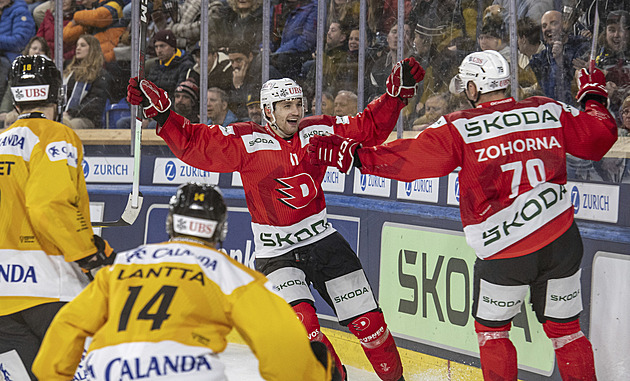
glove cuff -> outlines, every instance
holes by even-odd
[[[163,126],[166,122],[170,116],[171,111],[170,107],[167,111],[159,113],[152,118],[157,122],[159,126]]]

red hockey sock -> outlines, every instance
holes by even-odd
[[[340,360],[332,344],[321,330],[315,310],[311,304],[304,302],[292,307],[303,324],[307,331],[309,340],[322,342],[327,348],[335,362],[336,366],[341,374],[341,379],[345,381],[346,376]]]
[[[388,329],[383,316],[382,312],[369,312],[352,321],[348,326],[351,332],[360,340],[363,350],[378,376],[385,381],[397,381],[402,377],[403,369],[399,353],[393,338]]]
[[[580,329],[579,320],[577,319],[568,323],[558,323],[547,320],[543,325],[543,329],[552,342],[554,348],[559,371],[563,380],[568,381],[596,381],[593,351],[591,343],[584,335]]]
[[[511,323],[503,326],[494,328],[485,326],[475,321],[475,329],[477,333],[480,351],[480,358],[484,380],[489,381],[513,381],[517,380],[518,371],[516,350],[513,344],[509,339],[509,331],[511,327]]]

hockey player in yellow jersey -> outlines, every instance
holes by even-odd
[[[180,186],[170,202],[166,226],[170,241],[146,245],[118,254],[113,265],[97,273],[95,279],[82,293],[60,310],[47,333],[33,367],[34,372],[41,380],[71,380],[81,357],[86,337],[93,336],[85,362],[88,376],[94,380],[126,380],[139,379],[180,380],[225,380],[224,366],[217,355],[227,347],[226,336],[234,327],[258,357],[260,374],[266,380],[290,381],[329,380],[335,366],[323,345],[324,362],[319,363],[312,350],[304,328],[289,305],[273,291],[273,287],[264,275],[246,267],[216,249],[226,234],[227,209],[220,192],[211,186],[191,183]]]
[[[87,285],[88,279],[80,267],[91,268],[108,262],[104,241],[93,234],[89,213],[89,202],[82,168],[83,150],[82,142],[73,130],[55,121],[64,102],[61,91],[61,75],[52,61],[44,56],[18,56],[12,66],[9,81],[15,107],[19,114],[18,120],[0,134],[0,367],[9,372],[29,372],[47,328],[58,309],[74,297]]]

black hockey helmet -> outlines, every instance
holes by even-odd
[[[211,185],[196,183],[187,183],[179,186],[175,195],[171,197],[169,204],[169,215],[167,219],[166,228],[167,233],[172,237],[180,236],[184,235],[198,237],[210,242],[222,242],[225,238],[227,231],[227,208],[219,188]]]
[[[62,108],[65,104],[65,96],[63,91],[61,75],[54,62],[44,55],[25,56],[21,55],[16,58],[13,62],[11,71],[9,74],[9,84],[11,88],[12,96],[14,105],[27,106],[36,106],[44,104],[55,104]]]

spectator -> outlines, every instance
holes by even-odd
[[[342,66],[347,61],[348,51],[348,45],[347,41],[349,32],[346,26],[342,25],[338,22],[332,22],[329,27],[326,37],[326,42],[323,59],[323,67],[322,71],[323,81],[323,87],[335,92],[340,89],[338,79],[342,74],[341,71],[345,68]],[[316,69],[315,60],[310,60],[307,65],[308,69],[307,81],[308,83],[307,92],[312,93],[315,86]]]
[[[272,63],[276,68],[282,69],[282,75],[288,77],[295,77],[301,73],[303,64],[311,58],[311,54],[315,51],[316,43],[317,19],[317,2],[310,0],[286,0],[282,5],[282,11],[287,13],[283,26],[280,44],[271,57]]]
[[[376,6],[375,14],[377,18],[376,22],[377,24],[376,31],[387,33],[397,24],[398,12],[398,0],[378,0],[374,2]],[[407,19],[412,10],[413,0],[404,0],[404,19]]]
[[[181,6],[179,10],[179,16],[170,28],[179,41],[177,42],[182,42],[185,47],[192,48],[200,41],[201,20],[200,22],[201,6],[202,0],[186,0]],[[229,24],[228,20],[229,16],[232,12],[228,5],[219,0],[208,1],[208,14],[209,20],[208,27],[211,44],[217,46],[223,46],[218,44],[223,43],[223,40],[227,34],[229,29]]]
[[[7,126],[11,125],[16,120],[18,115],[13,105],[13,98],[10,87],[7,87],[4,96],[0,105],[0,123]],[[43,37],[34,36],[29,42],[21,54],[27,56],[42,55],[50,57],[51,50]]]
[[[104,58],[98,39],[91,35],[83,35],[78,40],[75,55],[64,71],[64,83],[67,87],[67,103],[63,117],[68,119],[73,129],[102,128],[101,122],[107,100],[111,97],[109,91],[112,81],[111,76],[104,68]]]
[[[255,55],[251,48],[251,44],[243,40],[233,40],[228,47],[228,55],[233,70],[232,87],[228,93],[230,97],[229,103],[230,109],[234,111],[238,119],[244,119],[248,117],[246,104],[247,94],[256,91],[260,91],[262,76],[262,63],[260,55]],[[274,66],[270,65],[269,70],[269,78],[276,79],[281,78],[280,74]]]
[[[120,254],[109,270],[98,273],[95,280],[57,315],[48,332],[33,366],[34,373],[42,380],[71,380],[80,362],[86,337],[94,337],[86,359],[86,366],[95,379],[225,380],[225,365],[217,355],[227,347],[227,334],[234,328],[244,338],[259,362],[260,375],[270,380],[289,380],[297,376],[304,381],[328,381],[331,377],[331,358],[322,347],[326,366],[322,367],[311,349],[305,331],[286,302],[276,293],[267,278],[232,259],[219,249],[227,231],[227,207],[219,190],[209,185],[189,183],[180,186],[170,202],[166,225],[169,241],[140,247]],[[124,312],[133,308],[134,314]],[[143,306],[138,317],[136,310]]]
[[[188,119],[193,123],[199,123],[199,88],[193,79],[189,78],[178,84],[175,90],[174,95],[173,109],[178,113]]]
[[[484,11],[484,15],[482,21],[482,26],[478,38],[479,49],[482,51],[485,50],[496,50],[510,63],[510,48],[508,44],[508,37],[506,25],[504,21],[505,17],[505,10],[497,5],[488,6]]]
[[[441,116],[451,112],[450,107],[451,98],[449,92],[444,92],[429,96],[424,105],[424,114],[418,118],[413,123],[413,130],[417,131],[421,130],[418,126],[425,126],[435,123]]]
[[[166,29],[156,33],[153,38],[156,55],[159,61],[152,66],[146,77],[153,82],[157,84],[171,95],[174,92],[176,85],[186,79],[186,74],[193,65],[192,58],[183,51],[178,48],[175,36],[170,30]]]
[[[576,105],[570,84],[574,82],[575,71],[574,60],[586,57],[590,50],[590,43],[583,37],[576,35],[568,34],[563,28],[562,13],[553,10],[545,13],[541,20],[541,28],[545,47],[542,51],[531,58],[530,65],[544,94],[548,97],[572,105]],[[594,169],[592,161],[584,160],[568,154],[567,159],[567,171],[569,179],[586,180],[602,180]]]
[[[7,81],[12,62],[17,57],[27,44],[30,39],[36,34],[35,24],[26,4],[23,0],[0,0],[0,94],[4,95],[7,88]]]
[[[625,157],[604,157],[599,162],[595,162],[595,167],[602,178],[603,181],[615,183],[630,183],[630,159]],[[620,110],[621,121],[618,125],[617,131],[618,133],[618,137],[630,137],[630,95],[623,100]]]
[[[368,87],[367,85],[368,97],[370,99],[379,94],[382,94],[386,89],[386,80],[394,65],[397,61],[398,28],[398,24],[391,27],[387,36],[387,42],[388,48],[387,53],[379,58],[374,64],[369,74]],[[412,44],[410,35],[411,31],[409,26],[405,23],[404,28],[404,38],[405,44],[403,51],[403,58],[409,55]]]
[[[544,13],[554,9],[554,0],[519,0],[517,3],[517,11],[516,15],[518,20],[526,17],[532,20],[541,20]],[[505,10],[509,14],[511,1],[507,0],[494,0],[493,4],[498,5],[505,9]],[[569,2],[563,2],[564,4],[573,3],[573,1]]]
[[[216,87],[208,88],[207,95],[207,105],[208,125],[212,125],[215,124],[225,126],[238,121],[235,115],[228,107],[228,96],[226,92],[221,89]]]
[[[334,100],[334,111],[333,115],[338,116],[353,116],[357,114],[358,101],[358,97],[354,92],[346,90],[340,90],[337,94]]]
[[[448,91],[449,81],[457,72],[456,62],[460,62],[464,55],[465,50],[457,45],[463,36],[463,30],[454,22],[444,19],[441,8],[435,6],[433,1],[426,9],[427,13],[421,17],[415,27],[413,45],[415,56],[429,74],[425,76],[421,88],[419,100],[416,106],[416,110],[422,110],[427,99],[432,95]]]
[[[568,104],[575,105],[570,84],[574,82],[575,69],[573,65],[574,59],[584,57],[589,53],[590,45],[588,41],[580,36],[568,34],[562,27],[562,12],[553,10],[545,13],[541,19],[541,28],[545,47],[540,53],[533,55],[530,61],[530,65],[545,95]]]
[[[260,96],[259,92],[253,92],[248,94],[246,104],[248,111],[249,120],[257,124],[262,125],[262,112],[260,102]]]
[[[207,78],[208,88],[213,87],[219,87],[228,93],[232,88],[233,70],[229,58],[227,54],[218,50],[217,46],[210,41],[208,45],[207,68],[208,73]],[[200,83],[200,47],[198,43],[191,52],[196,64],[190,68],[186,73],[185,77],[194,79],[196,83]]]
[[[333,22],[338,22],[345,25],[359,25],[360,5],[360,0],[329,0],[329,4],[327,18],[327,25],[329,25]]]
[[[233,12],[231,19],[230,39],[243,40],[249,41],[251,46],[257,50],[261,47],[262,39],[262,0],[226,0]]]
[[[55,42],[54,29],[55,24],[54,9],[51,8],[46,10],[44,17],[37,30],[37,35],[45,38],[50,49],[51,54],[48,56],[52,59],[54,59],[54,46]],[[63,0],[63,26],[65,27],[73,18],[74,13],[76,9],[76,0]],[[63,41],[63,60],[70,60],[74,55],[76,44],[76,40],[74,41]]]
[[[600,53],[596,59],[597,66],[606,72],[607,85],[609,92],[610,108],[615,115],[618,115],[620,106],[626,96],[630,94],[630,14],[626,11],[614,11],[607,15],[605,32],[601,44],[602,48]]]
[[[536,54],[540,53],[545,48],[540,39],[540,25],[528,17],[525,17],[517,21],[518,63],[519,95],[521,99],[536,95],[543,95],[534,73],[530,65],[530,59]]]
[[[326,115],[334,115],[334,97],[330,91],[323,91],[321,97],[321,114]],[[311,105],[311,114],[315,114],[316,104],[316,100],[314,96]]]
[[[75,43],[82,34],[92,34],[99,40],[104,57],[106,62],[111,62],[115,60],[114,48],[118,45],[121,35],[125,32],[126,26],[122,18],[122,14],[123,0],[81,0],[81,4],[87,9],[75,11],[71,21],[64,26],[64,43]]]

